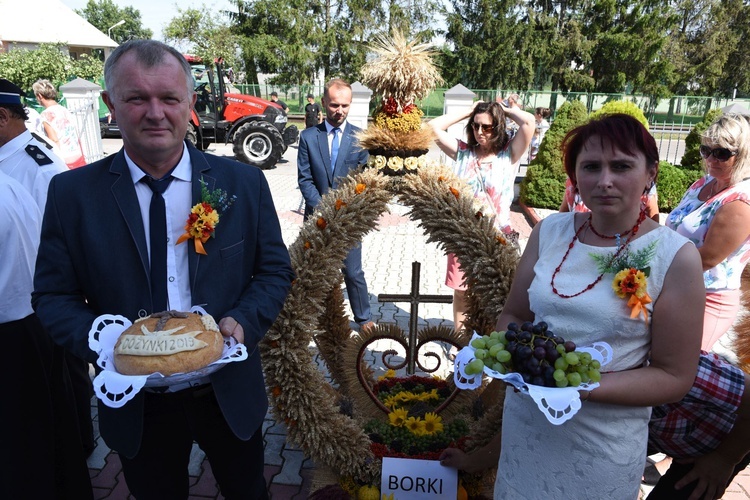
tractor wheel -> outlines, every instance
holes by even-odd
[[[185,138],[190,143],[199,150],[202,151],[205,149],[201,140],[199,142],[197,132],[194,125],[191,123],[189,123]]]
[[[245,163],[264,169],[273,168],[281,158],[284,151],[284,141],[278,130],[269,122],[256,121],[242,125],[235,133],[233,139],[233,150],[237,159]]]

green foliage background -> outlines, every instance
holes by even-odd
[[[588,114],[584,105],[579,101],[568,101],[557,111],[555,119],[546,133],[540,146],[537,156],[530,164],[520,187],[520,199],[526,205],[538,208],[553,209],[559,209],[563,198],[565,181],[567,176],[563,166],[562,149],[562,141],[569,131],[584,123],[588,120]]]
[[[699,150],[701,143],[701,136],[708,128],[723,112],[719,109],[715,109],[708,112],[703,120],[695,125],[688,134],[685,139],[685,150],[681,162],[682,169],[702,172],[703,168],[703,161],[699,154]]]
[[[31,92],[31,85],[39,79],[49,79],[56,87],[78,77],[96,82],[103,74],[103,63],[96,58],[84,54],[79,59],[75,60],[61,50],[61,44],[41,44],[37,50],[30,50],[19,48],[0,53],[0,78],[4,78],[14,83],[26,92]]]

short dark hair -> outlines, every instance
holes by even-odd
[[[185,73],[188,92],[190,93],[194,92],[194,80],[190,65],[182,54],[174,48],[156,40],[146,39],[137,39],[135,40],[130,40],[118,46],[106,60],[104,70],[105,85],[108,91],[115,87],[114,70],[120,58],[130,51],[134,51],[137,57],[138,63],[148,68],[152,68],[158,64],[163,62],[165,56],[170,55],[176,59]]]
[[[565,136],[562,146],[564,158],[564,166],[567,174],[575,186],[576,182],[575,169],[577,158],[586,142],[593,137],[598,137],[603,141],[608,141],[612,146],[626,154],[631,155],[640,152],[645,156],[647,168],[655,168],[659,161],[659,152],[655,140],[643,124],[632,116],[625,114],[609,114],[592,120],[572,130]]]
[[[278,97],[278,93],[276,91],[272,91],[274,92],[271,92],[270,96],[274,96]]]
[[[473,125],[474,116],[484,113],[489,114],[492,119],[493,133],[489,141],[489,145],[495,153],[503,150],[508,145],[509,139],[506,128],[506,119],[505,114],[500,104],[496,102],[479,102],[474,108],[469,117],[466,127],[466,135],[468,145],[473,148],[478,144],[474,134]]]

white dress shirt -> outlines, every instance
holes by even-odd
[[[168,234],[167,249],[167,274],[168,310],[188,311],[192,305],[189,277],[188,247],[194,243],[191,239],[176,246],[177,239],[185,232],[185,225],[192,207],[192,167],[187,147],[183,144],[183,155],[171,174],[174,178],[163,195],[167,214],[167,230]],[[150,250],[149,229],[150,231],[149,213],[152,191],[145,182],[140,182],[146,175],[125,152],[125,158],[133,180],[143,221],[149,255]]]
[[[32,196],[41,212],[45,209],[48,187],[51,179],[54,175],[68,170],[67,165],[44,145],[35,139],[27,129],[19,135],[0,147],[0,171],[19,182]],[[40,166],[25,149],[30,145],[36,146],[53,162],[48,164]]]
[[[41,231],[42,214],[30,193],[18,182],[7,175],[0,173],[0,246],[0,254],[4,263],[0,266],[0,324],[22,319],[32,314],[31,297],[35,264]]]

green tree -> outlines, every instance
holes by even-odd
[[[532,56],[533,33],[534,27],[525,16],[521,0],[450,0],[450,11],[446,11],[446,19],[447,29],[445,35],[447,45],[443,47],[438,63],[442,68],[443,76],[449,86],[459,83],[471,88],[503,88],[526,89],[533,83],[535,66]]]
[[[676,19],[667,2],[657,0],[596,0],[585,13],[588,20],[584,32],[589,40],[596,40],[596,44],[591,53],[590,69],[596,82],[595,90],[601,92],[616,93],[625,91],[628,85],[634,91],[642,91],[660,97],[668,97],[672,67],[670,63],[662,57],[662,49],[668,40],[667,33],[675,25]]]
[[[635,103],[627,101],[617,100],[605,103],[601,108],[591,113],[590,119],[598,118],[605,115],[614,114],[627,114],[635,118],[648,129],[649,125],[648,121],[644,113]]]
[[[10,80],[27,92],[31,92],[31,86],[37,79],[47,79],[51,81],[57,86],[78,77],[94,81],[98,80],[103,74],[103,64],[97,58],[86,56],[76,61],[72,60],[68,54],[62,51],[62,44],[41,44],[37,50],[31,50],[17,48],[4,52],[0,52],[0,77]]]
[[[539,208],[556,209],[560,207],[563,198],[565,181],[567,177],[563,164],[562,149],[562,141],[569,131],[584,123],[588,120],[588,114],[584,105],[579,101],[568,101],[560,107],[550,128],[545,135],[536,157],[529,166],[525,177],[521,184],[520,193],[520,198],[526,205]]]
[[[112,0],[89,0],[84,9],[75,10],[78,14],[91,24],[107,35],[109,28],[123,19],[125,23],[111,30],[110,33],[113,40],[119,43],[132,39],[151,39],[154,33],[149,29],[143,27],[141,17],[140,11],[130,6],[122,8],[118,7]]]
[[[750,96],[750,72],[746,69],[750,68],[750,52],[742,41],[750,40],[750,4],[741,0],[726,0],[725,7],[727,11],[733,13],[729,21],[729,28],[731,29],[733,38],[740,41],[729,54],[718,83],[717,93],[727,97],[734,97],[735,93],[739,96]]]
[[[218,58],[222,58],[228,68],[236,65],[236,56],[239,46],[239,37],[233,34],[229,23],[223,18],[222,14],[212,12],[204,5],[199,9],[189,8],[184,10],[177,8],[177,14],[162,31],[166,41],[176,44],[188,45],[191,53],[206,61],[212,61]]]
[[[673,92],[679,95],[715,95],[721,88],[730,54],[736,54],[740,62],[744,61],[746,50],[744,44],[740,43],[741,25],[737,25],[735,30],[732,25],[746,10],[741,1],[701,0],[680,0],[675,3],[674,9],[679,21],[670,38],[669,44],[665,49],[665,54],[675,65],[674,80],[672,87]]]

